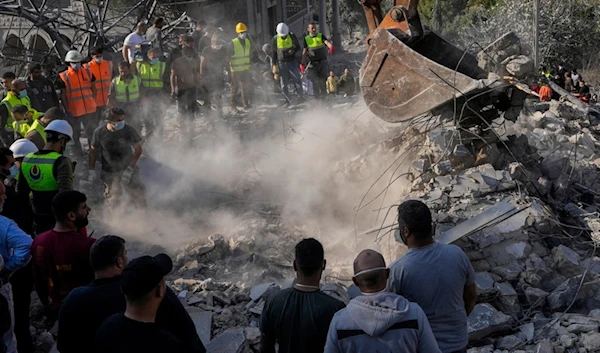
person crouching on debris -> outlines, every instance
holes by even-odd
[[[352,280],[360,289],[361,295],[351,300],[346,308],[336,313],[330,325],[324,353],[347,353],[372,351],[377,352],[390,351],[388,352],[425,353],[441,353],[427,318],[422,308],[418,304],[411,302],[399,295],[385,291],[390,271],[386,266],[383,256],[374,250],[363,250],[354,261],[354,276]]]
[[[549,85],[548,84],[544,84],[540,89],[539,91],[540,101],[550,101],[552,96],[553,92]]]
[[[89,161],[89,168],[88,181],[92,186],[97,179],[97,172],[95,168],[98,152],[100,152],[102,168],[100,176],[105,185],[105,195],[110,205],[114,207],[119,206],[122,189],[125,189],[134,205],[142,208],[146,208],[145,187],[140,179],[137,167],[137,162],[142,153],[141,137],[135,129],[125,123],[126,114],[121,108],[111,108],[107,113],[107,122],[105,126],[98,127],[93,133]]]

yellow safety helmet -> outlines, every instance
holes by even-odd
[[[242,24],[241,22],[236,25],[236,32],[239,33],[247,32],[247,27],[243,22]]]

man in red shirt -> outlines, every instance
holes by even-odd
[[[52,314],[58,314],[62,301],[69,293],[74,288],[87,285],[94,279],[94,273],[91,267],[89,259],[90,249],[95,240],[84,235],[78,229],[84,228],[88,223],[88,216],[90,209],[86,203],[86,195],[74,190],[69,190],[57,194],[52,200],[52,208],[56,221],[55,227],[51,230],[37,236],[32,243],[31,250],[36,290],[42,303]]]

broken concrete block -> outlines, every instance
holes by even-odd
[[[554,267],[562,274],[568,277],[576,276],[581,273],[580,262],[580,258],[578,254],[567,246],[561,244],[553,249],[552,250],[553,257],[554,261]]]
[[[598,330],[599,325],[595,324],[587,324],[589,325],[583,324],[572,324],[567,327],[567,331],[570,333],[578,334],[591,332],[593,331],[597,332]]]
[[[274,282],[270,282],[268,283],[264,283],[256,286],[252,288],[250,294],[250,298],[255,301],[259,299],[271,288],[276,286]]]
[[[495,333],[506,331],[511,329],[512,318],[509,316],[497,310],[489,304],[485,303],[486,304],[477,304],[471,313],[468,318],[468,325],[469,339],[472,341],[481,339]]]
[[[520,55],[515,58],[509,61],[506,65],[506,70],[512,75],[518,78],[522,78],[535,71],[534,63],[528,56]]]
[[[434,173],[440,176],[443,176],[449,173],[452,169],[452,164],[451,162],[447,160],[443,160],[434,165],[432,169]]]
[[[523,338],[517,335],[510,335],[501,338],[496,341],[496,348],[499,349],[512,351],[518,346],[525,341]]]
[[[555,311],[560,310],[565,308],[574,300],[576,295],[580,298],[582,297],[581,291],[578,293],[579,284],[581,280],[581,275],[574,277],[570,278],[561,284],[547,297],[547,301],[549,306],[551,310]]]
[[[545,339],[538,343],[535,350],[536,353],[551,352],[549,353],[554,352],[554,348],[551,341],[547,339]]]
[[[600,333],[591,333],[587,334],[582,334],[580,342],[584,348],[588,350],[588,352],[595,352],[599,350],[600,350]]]
[[[533,308],[543,307],[545,303],[545,300],[549,294],[549,293],[541,289],[533,287],[527,287],[525,290],[525,294],[528,302],[531,306]]]
[[[494,353],[494,346],[492,345],[487,345],[487,346],[471,348],[467,350],[467,353]]]
[[[518,264],[514,263],[509,265],[496,267],[491,271],[497,275],[501,277],[504,280],[508,281],[512,281],[518,279],[523,269]]]
[[[245,336],[247,341],[251,344],[256,344],[260,342],[260,338],[261,334],[259,328],[257,327],[246,327],[244,330]]]
[[[496,295],[497,291],[494,285],[494,280],[488,272],[477,272],[475,275],[475,280],[477,296],[478,302],[485,301],[491,299]]]
[[[521,308],[516,291],[514,289],[511,284],[507,282],[501,283],[495,283],[495,287],[499,295],[496,301],[497,307],[505,313],[510,315],[516,319],[522,316],[522,312]]]
[[[548,156],[542,160],[540,167],[541,171],[547,178],[551,180],[555,180],[559,178],[563,173],[568,172],[569,164],[569,160],[565,157],[561,157],[553,154]]]
[[[239,353],[242,349],[246,340],[244,332],[245,332],[245,328],[233,328],[225,331],[210,342],[206,347],[207,352],[216,353]]]
[[[212,315],[213,315],[211,311],[203,311],[199,312],[194,312],[190,313],[190,317],[194,323],[197,333],[204,346],[208,345],[211,339]]]

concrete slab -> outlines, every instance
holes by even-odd
[[[208,311],[203,311],[199,312],[190,313],[190,316],[195,325],[196,331],[203,344],[205,347],[210,343],[211,339],[212,317],[212,312]]]
[[[233,328],[225,331],[209,343],[206,347],[207,352],[216,353],[236,353],[240,352],[246,340],[244,332],[244,328]]]

